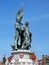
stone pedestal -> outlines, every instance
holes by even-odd
[[[33,53],[29,50],[18,50],[16,51],[12,51],[11,55],[12,53],[12,58],[15,60],[16,64],[17,65],[33,65],[33,63],[32,58],[31,60],[29,55],[31,54],[29,53]]]
[[[35,61],[33,60],[34,58],[34,53],[29,50],[16,50],[18,51],[15,50],[11,52],[11,54],[12,58],[7,59],[6,64],[7,65],[38,65],[38,61],[36,57]],[[30,58],[30,54],[32,54],[31,56]]]

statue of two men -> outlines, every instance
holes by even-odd
[[[13,48],[17,50],[18,49],[29,49],[31,47],[31,43],[30,45],[31,41],[31,36],[32,36],[29,30],[29,23],[27,22],[25,22],[24,26],[21,22],[21,21],[23,17],[23,9],[22,9],[18,11],[16,19],[15,30],[16,28],[15,37],[15,43],[13,47],[12,45]]]
[[[22,26],[20,22],[16,22],[16,29],[15,42],[15,49],[20,49],[18,48],[23,49],[29,49],[31,45],[30,46],[31,41],[30,43],[31,40],[30,37],[31,39],[30,35],[29,26],[28,28],[29,23],[27,22],[23,25]],[[21,47],[18,47],[19,46]]]

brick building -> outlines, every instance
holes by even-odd
[[[42,65],[49,65],[49,56],[47,55],[43,55],[42,58]]]
[[[47,55],[42,55],[42,59],[38,61],[39,65],[49,65],[49,56]]]

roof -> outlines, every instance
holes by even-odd
[[[0,65],[3,65],[1,61],[0,60]]]

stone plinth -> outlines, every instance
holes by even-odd
[[[29,62],[30,58],[29,54],[32,53],[30,50],[19,50],[15,51],[11,51],[13,52],[11,53],[13,58],[15,59],[19,59],[20,62],[20,58],[22,62],[23,58],[25,60],[24,63],[27,59]]]
[[[16,60],[16,64],[24,65],[29,64],[33,64],[32,58],[31,60],[29,54],[32,53],[30,50],[18,50],[16,51],[12,51],[12,53],[11,53],[14,60]]]
[[[9,63],[9,61],[6,62],[6,65],[9,65],[7,64],[12,65],[38,65],[38,60],[33,61],[35,60],[33,60],[34,58],[34,53],[29,50],[16,50],[18,51],[15,50],[11,52],[12,58]],[[30,54],[33,54],[33,55],[30,56]]]

